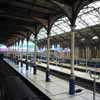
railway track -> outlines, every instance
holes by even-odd
[[[0,59],[0,100],[25,100],[23,99],[28,100],[50,100],[49,98],[40,91],[23,77],[22,76],[17,73],[19,72],[17,72],[12,68],[4,61]]]

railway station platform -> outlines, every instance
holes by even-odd
[[[95,68],[83,66],[75,65],[75,71],[74,72],[76,77],[77,77],[87,80],[92,81],[94,80],[90,77],[89,72],[86,72],[86,70],[94,70]],[[49,64],[50,69],[55,71],[69,75],[70,75],[70,69],[71,65],[69,64],[64,64],[64,63],[60,65],[58,63],[57,65],[53,62],[51,62],[50,66]],[[46,62],[45,64],[43,60],[41,62],[41,60],[37,62],[36,61],[37,66],[44,68],[48,67],[47,66]],[[95,81],[98,83],[100,83],[100,79]],[[30,59],[29,61],[28,59],[28,63],[31,63]],[[25,62],[25,59],[21,60],[24,62]],[[66,67],[61,67],[61,65],[65,66]],[[97,69],[100,70],[100,68]],[[81,70],[83,71],[80,71]],[[99,77],[100,77],[100,76],[99,75]]]
[[[46,95],[52,100],[92,100],[93,98],[93,92],[89,90],[84,88],[77,85],[75,86],[77,91],[77,89],[79,89],[83,90],[82,91],[78,93],[74,93],[76,94],[74,96],[70,96],[68,93],[69,91],[69,86],[68,88],[69,84],[68,86],[69,82],[66,80],[64,80],[55,76],[51,75],[50,78],[51,76],[51,81],[49,82],[45,82],[45,74],[44,72],[39,70],[37,71],[37,75],[33,75],[33,68],[29,66],[29,70],[27,72],[26,69],[26,65],[24,64],[22,68],[19,63],[19,65],[17,65],[13,62],[7,59],[4,59],[11,67],[21,75],[28,81],[36,87],[42,92]],[[100,98],[100,94],[98,93],[96,93],[96,100],[99,100]]]
[[[75,70],[75,72],[74,72],[76,77],[78,77],[88,80],[93,81],[92,77],[91,79],[89,73],[85,72],[83,72]],[[64,74],[69,74],[70,76],[70,69],[65,68],[53,65],[50,65],[50,69],[55,70],[59,72],[66,73]],[[45,67],[48,66],[44,63],[38,63],[37,61],[37,65],[43,67],[47,68]],[[95,80],[99,83],[100,83],[100,80]],[[86,69],[84,68],[83,68],[79,66],[79,68]],[[66,64],[66,66],[69,66],[69,64]],[[90,68],[89,67],[89,69],[90,69]],[[91,67],[91,69],[92,69],[92,68]]]
[[[34,95],[33,100],[39,100],[37,99],[44,100],[95,100],[95,92],[96,94],[96,100],[100,100],[100,33],[100,0],[10,0],[10,2],[7,0],[0,0],[1,9],[0,10],[0,27],[1,25],[0,32],[0,100],[2,97],[7,97],[6,94],[10,93],[10,95],[15,99],[2,99],[5,100],[32,100],[30,99],[32,92]],[[10,92],[6,91],[8,89],[15,92]],[[35,95],[35,91],[40,93]],[[4,89],[5,91],[5,96],[4,95]],[[15,93],[15,95],[12,94]],[[19,97],[22,96],[22,98]]]

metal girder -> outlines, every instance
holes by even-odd
[[[21,27],[28,30],[33,33],[36,33],[33,31],[35,31],[34,27],[33,29],[31,25],[31,28],[30,26],[22,25],[18,25],[16,26],[20,28]]]
[[[26,0],[10,0],[8,3],[8,0],[0,0],[0,20],[2,23],[1,22],[2,27],[4,24],[4,29],[0,28],[2,29],[0,31],[4,30],[5,34],[4,36],[1,36],[1,41],[5,43],[5,38],[6,40],[8,36],[9,38],[9,34],[12,33],[18,33],[18,31],[22,34],[21,31],[22,31],[26,32],[27,29],[28,31],[27,32],[33,32],[34,30],[34,26],[36,23],[38,27],[39,26],[42,24],[48,29],[50,30],[55,21],[59,16],[63,16],[64,15],[68,17],[71,23],[71,25],[74,25],[76,20],[76,18],[79,12],[82,8],[90,3],[94,2],[99,0]],[[30,23],[30,25],[24,25],[22,30],[18,29],[20,30],[17,30],[16,31],[17,21],[21,21],[25,23]],[[2,19],[5,18],[8,20],[8,25],[7,23],[4,19],[3,22]],[[9,20],[11,20],[10,22],[12,22],[11,27],[10,25]],[[15,32],[14,31],[10,31],[11,30],[13,29],[14,30],[14,26],[15,28]],[[5,30],[9,30],[9,33],[8,31],[7,31]],[[37,32],[36,32],[34,33],[39,33]],[[33,28],[32,26],[33,24]],[[10,27],[8,27],[9,25]],[[25,33],[24,34],[25,36]]]

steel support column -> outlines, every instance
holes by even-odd
[[[18,61],[20,57],[19,48],[19,40],[18,42]]]
[[[29,38],[27,38],[27,47],[26,58],[26,70],[28,70],[28,44]]]
[[[14,60],[16,64],[16,42],[14,45]]]
[[[14,61],[14,45],[12,45],[12,50],[13,54],[12,52],[13,57],[12,55],[12,61]]]
[[[33,72],[35,76],[36,74],[37,69],[36,65],[37,53],[37,48],[36,50],[37,44],[37,35],[35,35],[35,40],[34,53],[34,72]]]
[[[16,58],[16,42],[15,44],[15,60]]]
[[[21,40],[21,47],[22,45],[21,53],[22,57],[21,55],[21,67],[23,67],[23,60],[22,62],[23,58],[23,40]]]
[[[88,62],[88,48],[86,46],[86,73],[88,69],[87,60]]]
[[[14,45],[12,45],[13,53],[13,61],[14,59]]]
[[[17,56],[18,54],[17,61],[17,66],[19,63],[19,40],[18,42],[18,49],[17,53],[18,51]]]
[[[20,60],[21,62],[22,57],[21,48],[19,48]],[[19,46],[21,45],[21,41],[20,39]]]
[[[74,57],[75,43],[75,34],[74,30],[75,26],[71,26],[71,31],[72,29],[71,36],[72,34],[71,43],[71,51],[72,55],[71,68],[71,74],[69,82],[69,93],[70,95],[74,95],[75,93],[75,81],[74,68],[75,57]]]
[[[46,81],[49,82],[50,80],[49,75],[50,77],[50,70],[49,66],[50,58],[50,37],[48,33],[47,40],[47,63],[46,76]]]
[[[17,63],[17,54],[16,43],[15,44],[15,55],[16,65]]]

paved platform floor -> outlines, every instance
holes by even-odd
[[[33,68],[31,67],[30,66],[28,71],[26,71],[26,67],[25,63],[24,65],[21,69],[20,63],[19,65],[15,65],[14,63],[7,59],[4,60],[15,70],[23,76],[30,82],[39,89],[48,96],[49,96],[51,100],[93,100],[93,92],[89,90],[88,90],[76,85],[76,89],[82,89],[82,92],[78,93],[77,92],[74,96],[70,96],[68,93],[69,87],[69,83],[66,79],[66,81],[62,79],[56,77],[52,75],[50,76],[51,80],[50,82],[45,82],[45,73],[41,71],[38,70],[37,73],[37,75],[33,75]],[[96,100],[100,100],[100,94],[96,93]]]
[[[70,69],[62,67],[61,67],[58,65],[53,65],[51,64],[49,65],[50,69],[60,72],[67,74],[70,74]],[[79,77],[84,79],[93,81],[94,80],[90,77],[89,73],[85,72],[83,72],[75,70],[75,72],[74,70],[75,76]],[[36,64],[42,67],[46,68],[47,66],[47,64],[42,62],[40,63],[41,62],[37,62]],[[86,66],[81,66],[75,65],[75,68],[83,69],[87,69]],[[62,64],[62,65],[70,67],[72,65],[68,64]],[[99,80],[96,80],[96,82],[100,83],[100,74],[99,76]],[[87,68],[93,70],[93,68],[89,67]],[[27,61],[30,63],[30,60]],[[25,59],[22,60],[25,61]]]
[[[90,77],[89,73],[85,72],[76,71],[75,69],[74,74],[75,72],[75,76],[85,79],[93,81],[94,80]],[[49,65],[50,67],[50,69],[54,70],[65,73],[70,74],[70,69],[65,68],[54,65]],[[38,63],[37,61],[37,65],[42,66],[40,67],[45,67],[46,69],[47,65],[44,63]],[[96,82],[100,83],[100,79],[98,81],[97,79]],[[99,75],[99,79],[100,77]]]

